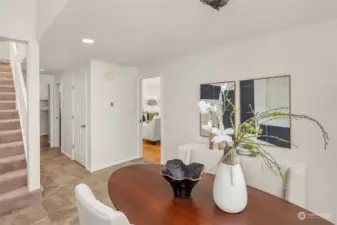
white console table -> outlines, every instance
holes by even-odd
[[[306,207],[306,168],[303,162],[294,161],[290,159],[278,159],[279,163],[286,173],[288,182],[288,186],[286,192],[284,192],[283,185],[281,178],[273,173],[260,157],[249,157],[240,155],[238,158],[245,176],[246,183],[250,186],[287,200],[302,207]],[[208,148],[208,143],[201,143],[193,142],[191,143],[185,144],[178,147],[177,157],[182,160],[186,164],[188,164],[196,162],[201,163],[205,166],[205,171],[212,174],[216,174],[216,166],[225,152],[222,150],[214,149],[212,150]]]

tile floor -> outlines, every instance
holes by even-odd
[[[122,167],[135,164],[151,163],[143,160],[136,160],[128,162],[99,171],[92,173],[88,172],[79,164],[60,153],[59,149],[47,149],[41,152],[41,184],[44,188],[41,204],[20,209],[0,217],[0,225],[78,225],[79,223],[76,210],[76,203],[74,193],[75,186],[80,183],[85,183],[92,189],[97,198],[108,206],[113,207],[108,195],[107,184],[109,177],[113,172]]]

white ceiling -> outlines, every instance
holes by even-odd
[[[60,71],[84,60],[93,59],[130,65],[144,65],[167,59],[216,47],[240,40],[327,19],[337,17],[337,0],[233,0],[218,12],[196,0],[71,0],[65,7],[41,39],[41,67],[49,72]],[[93,45],[85,45],[81,42],[81,38],[92,38],[97,42]]]

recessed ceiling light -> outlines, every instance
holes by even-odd
[[[86,38],[83,38],[82,41],[84,43],[89,44],[93,44],[96,42],[94,40]]]

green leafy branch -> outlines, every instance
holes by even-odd
[[[320,122],[310,116],[299,114],[290,113],[289,108],[281,107],[269,110],[262,112],[256,112],[251,107],[251,112],[253,116],[244,122],[235,127],[231,116],[237,112],[237,108],[228,97],[228,89],[224,95],[224,106],[227,101],[229,107],[230,106],[233,107],[230,118],[231,125],[234,130],[233,140],[233,144],[225,153],[222,161],[226,161],[229,157],[233,157],[237,154],[236,147],[242,147],[251,152],[250,156],[255,157],[260,156],[271,171],[280,176],[282,180],[284,188],[288,187],[287,186],[287,181],[286,177],[285,172],[277,161],[269,152],[263,148],[269,145],[257,142],[254,142],[254,139],[263,138],[273,138],[283,143],[287,143],[295,147],[299,147],[292,142],[276,136],[263,134],[263,132],[259,125],[264,122],[276,120],[281,119],[289,119],[300,120],[304,119],[315,123],[319,128],[322,134],[322,138],[324,142],[324,149],[326,150],[328,145],[329,137],[328,133]]]

